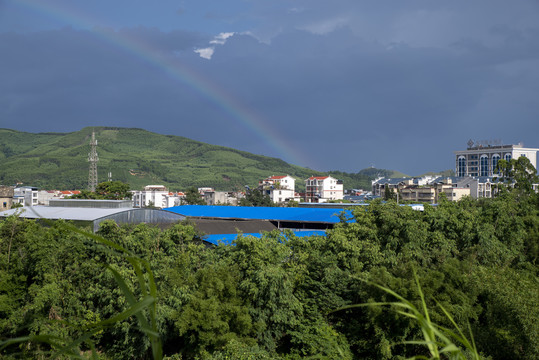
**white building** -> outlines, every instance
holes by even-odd
[[[326,202],[332,200],[342,200],[344,197],[344,193],[343,184],[342,180],[339,180],[330,176],[318,177],[313,176],[305,180],[306,186],[306,202]]]
[[[497,164],[500,159],[506,160],[515,159],[521,157],[527,157],[532,165],[537,169],[537,148],[524,148],[522,143],[515,145],[502,145],[498,143],[481,142],[475,143],[470,139],[467,150],[455,151],[456,159],[456,174],[458,177],[473,176],[494,176]]]
[[[181,205],[181,200],[184,195],[183,193],[175,193],[169,192],[167,188],[163,185],[149,185],[144,187],[144,190],[140,191],[132,191],[133,197],[133,206],[137,208],[146,207],[152,206],[158,208],[164,208]]]
[[[296,196],[295,189],[295,179],[289,175],[281,176],[275,176],[273,175],[259,182],[259,187],[265,194],[269,196],[272,202],[277,203],[282,203],[287,202],[293,200],[299,200],[299,196]]]
[[[13,202],[21,204],[24,206],[34,206],[38,205],[38,189],[35,187],[25,186],[23,187],[19,187],[14,189],[14,193]]]
[[[260,185],[264,186],[269,185],[269,186],[273,185],[275,188],[280,187],[278,188],[284,189],[295,190],[295,179],[292,177],[288,175],[282,176],[274,176],[274,175],[267,178],[260,182],[259,183],[259,187]]]

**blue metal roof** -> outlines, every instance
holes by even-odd
[[[187,205],[172,207],[163,209],[165,210],[190,217],[233,219],[241,219],[285,221],[310,222],[340,223],[339,214],[345,211],[347,219],[353,219],[351,210],[320,208],[298,208],[291,207],[287,208],[281,207],[247,207],[225,206]]]
[[[216,245],[220,244],[231,245],[237,238],[240,234],[213,234],[211,235],[206,235],[202,238],[206,241]],[[313,231],[294,231],[293,234],[298,237],[315,236],[325,236],[326,232],[322,230],[317,230]],[[261,238],[263,234],[261,233],[249,233],[240,235],[243,236],[253,236],[259,238]]]

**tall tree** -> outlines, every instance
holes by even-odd
[[[517,159],[512,159],[508,161],[504,160],[499,160],[496,169],[499,175],[494,179],[497,180],[506,187],[511,187],[525,193],[533,193],[533,184],[539,184],[539,177],[537,176],[537,172],[535,168],[527,157],[522,156]]]
[[[267,206],[269,207],[274,205],[271,199],[268,195],[264,194],[263,190],[259,189],[255,189],[251,190],[248,190],[245,197],[241,199],[239,204],[242,206]]]
[[[188,189],[185,194],[185,198],[184,201],[189,205],[204,205],[206,204],[204,200],[201,196],[196,187],[193,186]]]
[[[126,183],[119,181],[106,181],[98,184],[95,192],[84,190],[79,194],[73,196],[70,198],[77,199],[99,199],[116,200],[131,199],[132,195],[130,191],[130,185]]]

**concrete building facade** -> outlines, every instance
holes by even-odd
[[[22,187],[18,187],[14,189],[14,195],[13,197],[14,201],[25,206],[34,206],[38,205],[38,187],[24,186]]]
[[[330,200],[342,200],[344,197],[343,181],[330,176],[318,177],[313,176],[305,180],[306,185],[306,189],[305,198],[306,202],[326,202]]]
[[[295,179],[288,175],[281,176],[277,176],[273,175],[259,182],[259,187],[264,193],[269,196],[272,202],[277,203],[284,203],[293,200],[299,200],[299,196],[296,196],[295,189]]]
[[[524,148],[522,143],[515,145],[503,145],[476,143],[469,141],[467,150],[455,151],[455,173],[457,177],[474,176],[489,177],[495,175],[496,167],[499,160],[509,160],[521,157],[527,157],[532,165],[537,169],[537,156],[538,148]]]
[[[0,185],[0,211],[11,209],[13,200],[14,192],[14,188],[10,186],[6,186]]]
[[[133,207],[140,208],[152,206],[158,208],[165,208],[175,206],[181,205],[181,199],[186,196],[182,193],[175,193],[169,192],[167,188],[163,185],[146,185],[142,191],[132,191]]]

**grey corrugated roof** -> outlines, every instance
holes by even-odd
[[[0,216],[7,216],[15,214],[20,214],[21,217],[34,219],[41,218],[55,220],[59,219],[85,221],[94,221],[101,218],[123,212],[136,210],[132,208],[85,208],[63,207],[35,206],[33,207],[27,207],[12,209],[0,213]]]

